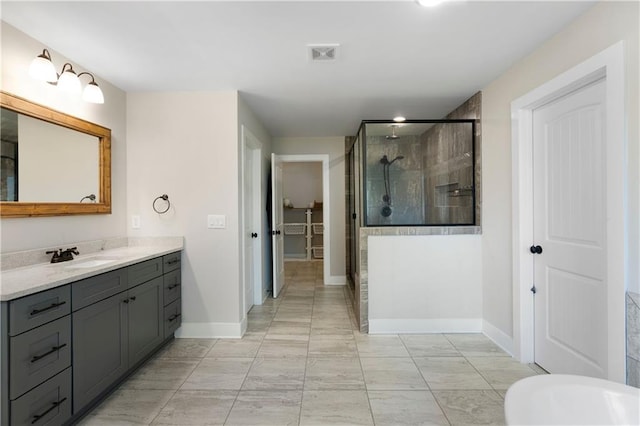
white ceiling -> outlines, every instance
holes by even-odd
[[[371,2],[327,1],[249,2],[245,1],[155,2],[2,2],[2,19],[91,71],[128,92],[149,91],[238,90],[273,136],[339,136],[355,134],[361,120],[388,119],[400,113],[410,119],[440,118],[490,82],[590,7],[594,2],[580,1],[453,2],[434,8],[422,8],[413,1],[397,0]],[[314,43],[339,43],[339,57],[334,63],[311,63],[305,45]]]

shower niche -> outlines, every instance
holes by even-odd
[[[359,218],[359,225],[366,227],[389,226],[463,226],[476,225],[475,132],[476,121],[472,119],[447,119],[443,120],[419,120],[396,123],[392,121],[363,121],[349,153],[354,173],[350,177],[353,181],[351,194],[358,197],[350,201],[350,205]]]

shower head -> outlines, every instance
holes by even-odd
[[[392,130],[392,134],[384,137],[388,140],[395,140],[400,138],[401,137],[396,134],[396,128],[399,126],[395,125],[393,125],[391,126]]]

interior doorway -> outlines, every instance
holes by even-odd
[[[277,297],[284,284],[284,260],[305,260],[322,259],[325,285],[330,274],[331,235],[329,185],[329,156],[325,154],[317,155],[273,155],[272,162],[272,215],[273,263],[273,298]]]

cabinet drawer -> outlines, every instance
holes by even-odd
[[[168,305],[164,309],[164,337],[165,339],[173,333],[180,327],[181,323],[181,299],[177,299],[177,300]]]
[[[14,300],[9,303],[9,335],[14,336],[21,333],[61,317],[70,313],[71,309],[71,294],[69,285],[59,287]]]
[[[11,425],[16,425],[55,426],[64,424],[71,416],[71,369],[69,368],[29,392],[16,400],[11,402]]]
[[[68,367],[71,360],[71,317],[68,315],[64,317],[10,339],[10,398],[14,399]]]
[[[163,263],[163,259],[159,257],[147,261],[132,265],[127,268],[128,276],[129,288],[145,282],[162,275]]]
[[[181,270],[179,269],[168,273],[163,276],[164,295],[163,296],[164,304],[165,306],[179,298],[181,295]]]
[[[128,290],[127,268],[123,268],[117,270],[86,279],[76,282],[72,284],[72,303],[73,311],[75,311],[89,305],[105,299],[115,294]]]
[[[181,268],[181,252],[176,252],[178,253],[173,253],[163,256],[163,272],[166,273]]]

